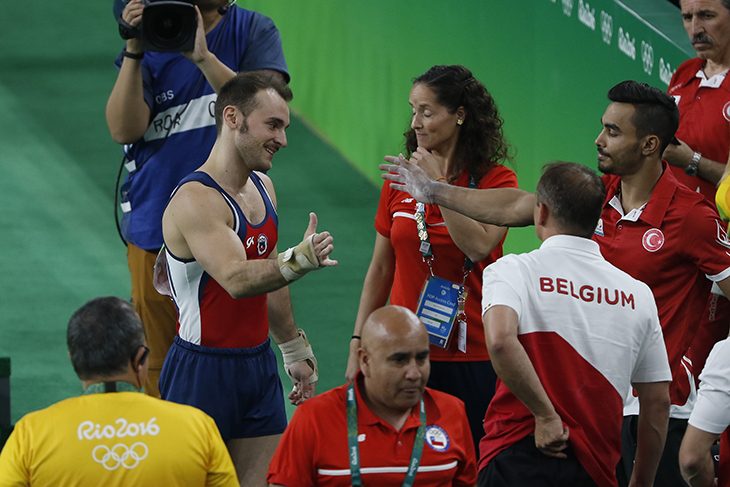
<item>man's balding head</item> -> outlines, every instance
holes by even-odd
[[[403,307],[390,305],[376,310],[367,319],[361,332],[362,339],[359,354],[360,367],[364,376],[364,384],[366,393],[376,410],[383,408],[392,412],[409,410],[420,401],[430,372],[428,335],[424,326],[413,312]]]
[[[425,328],[416,315],[407,308],[399,306],[390,305],[378,309],[371,313],[364,325],[361,334],[363,347],[367,346],[369,342],[376,343],[390,337],[401,337],[404,339],[412,340],[425,339],[428,343],[428,337]]]

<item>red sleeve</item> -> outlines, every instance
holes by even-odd
[[[703,200],[696,204],[683,223],[681,235],[685,237],[687,241],[684,247],[685,251],[701,271],[709,276],[718,276],[712,281],[718,281],[730,276],[730,241],[727,234],[726,226],[720,219],[718,214],[708,202]]]
[[[392,222],[392,216],[390,212],[390,203],[392,191],[389,186],[390,182],[385,180],[381,189],[380,197],[375,219],[375,227],[376,231],[386,238],[390,238],[390,234]]]
[[[497,165],[488,171],[481,179],[478,186],[479,189],[502,188],[517,188],[518,186],[517,175],[510,169],[501,165]]]
[[[270,464],[267,478],[268,484],[277,484],[289,487],[309,487],[316,485],[316,474],[314,461],[317,442],[317,432],[312,416],[306,407],[307,402],[297,408],[278,445]]]

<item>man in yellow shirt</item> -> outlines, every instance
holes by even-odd
[[[24,416],[17,424],[0,455],[0,486],[102,485],[109,486],[150,485],[239,486],[232,462],[213,420],[197,408],[164,401],[141,394],[141,388],[147,375],[147,348],[140,320],[129,303],[114,297],[93,299],[74,313],[68,324],[67,339],[71,362],[84,387],[84,395],[62,401],[47,408]]]

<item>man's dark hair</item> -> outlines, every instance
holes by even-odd
[[[215,106],[214,114],[218,133],[220,133],[222,125],[222,113],[224,108],[229,105],[237,107],[246,116],[255,109],[257,103],[255,97],[258,92],[262,90],[273,89],[288,103],[294,98],[292,92],[288,85],[277,76],[270,74],[255,72],[249,72],[247,73],[240,73],[227,82],[221,88]]]
[[[605,188],[603,182],[597,174],[585,166],[575,163],[558,161],[546,165],[543,170],[543,174],[537,184],[536,195],[538,203],[545,204],[550,210],[552,215],[567,234],[575,235],[588,238],[593,234],[600,216],[605,196]]]
[[[133,307],[127,302],[115,297],[100,297],[90,301],[77,310],[70,318],[67,331],[67,344],[72,364],[79,378],[83,380],[108,377],[125,372],[133,355],[144,343],[144,331],[140,320]]]
[[[660,141],[660,156],[669,143],[673,140],[679,124],[679,112],[676,104],[671,97],[662,91],[645,83],[628,80],[616,85],[609,90],[608,97],[612,102],[634,104],[635,112],[632,120],[639,138],[650,134],[658,137]]]

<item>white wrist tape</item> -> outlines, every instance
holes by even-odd
[[[312,368],[313,372],[309,379],[310,384],[317,382],[318,378],[318,370],[316,357],[314,356],[312,348],[306,337],[305,333],[302,329],[298,329],[298,336],[291,340],[278,345],[281,351],[285,369],[290,377],[294,380],[290,372],[290,366],[296,363],[304,361]]]
[[[297,245],[276,256],[280,271],[285,279],[290,282],[298,279],[307,273],[320,267],[320,264],[315,252],[313,241],[314,233]]]

